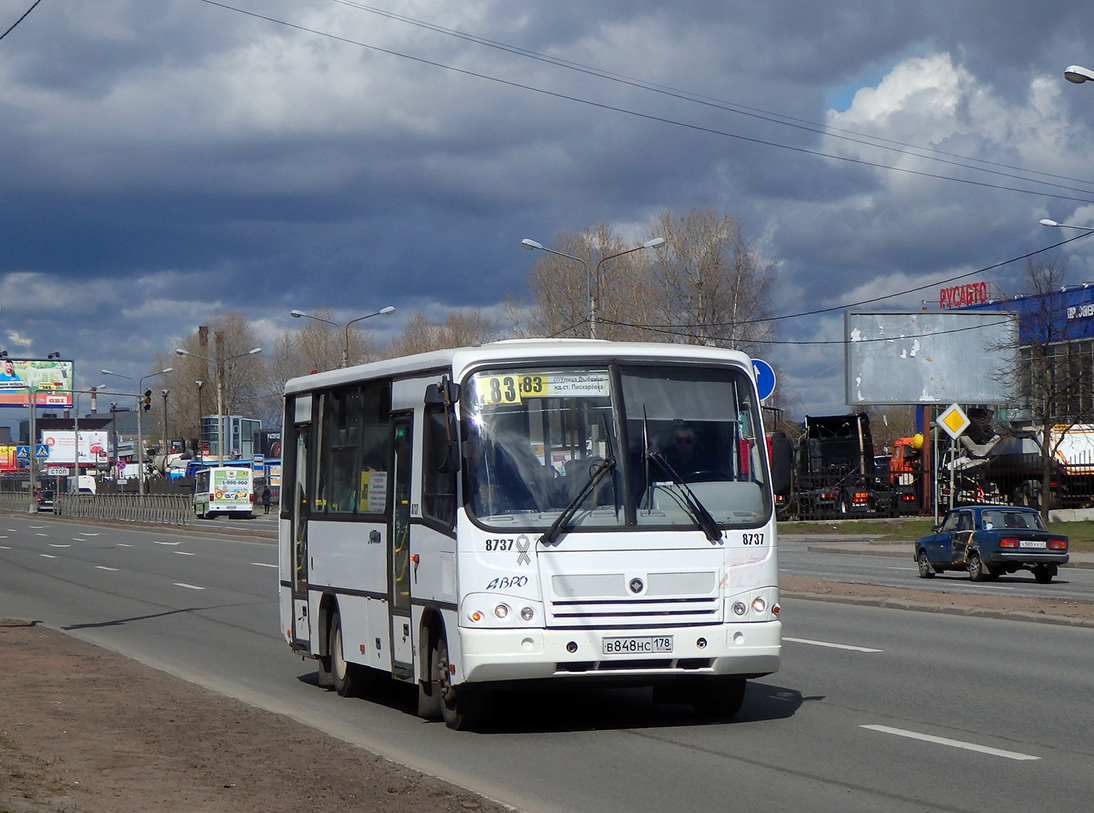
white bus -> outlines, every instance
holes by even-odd
[[[252,516],[254,500],[253,473],[249,467],[231,466],[212,466],[197,470],[195,475],[193,503],[196,516],[200,518],[210,518],[218,515],[237,516]]]
[[[279,544],[281,629],[292,649],[318,661],[319,682],[344,696],[366,692],[381,674],[418,685],[418,714],[460,730],[485,724],[493,692],[538,680],[654,685],[654,700],[689,703],[705,718],[725,719],[739,711],[747,680],[779,669],[781,645],[776,535],[766,449],[753,370],[745,354],[721,349],[669,344],[626,344],[587,340],[528,340],[441,351],[305,376],[287,382]]]

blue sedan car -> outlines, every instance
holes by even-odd
[[[951,509],[934,533],[917,539],[915,543],[915,557],[920,578],[931,578],[937,573],[950,570],[965,570],[973,581],[994,579],[1005,573],[1011,574],[1023,569],[1029,569],[1038,583],[1049,583],[1057,573],[1058,566],[1068,562],[1068,537],[1048,531],[1036,509],[1002,505],[977,505]]]

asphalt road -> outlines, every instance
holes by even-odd
[[[699,725],[684,707],[653,705],[646,691],[565,691],[513,694],[500,704],[497,729],[489,734],[458,733],[414,717],[414,692],[393,685],[371,701],[343,699],[314,685],[313,668],[290,653],[277,631],[275,548],[271,541],[183,532],[98,527],[30,516],[0,516],[0,616],[34,618],[215,690],[288,716],[526,811],[661,811],[675,808],[837,811],[972,811],[1088,811],[1093,794],[1094,716],[1087,701],[1094,687],[1094,630],[787,599],[784,603],[785,642],[783,671],[751,683],[742,714],[732,725]],[[789,545],[783,556],[789,567],[815,567],[795,560]]]

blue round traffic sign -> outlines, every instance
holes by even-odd
[[[752,359],[752,363],[757,383],[758,395],[761,401],[766,399],[773,393],[776,382],[776,377],[773,368],[766,362],[759,359]]]

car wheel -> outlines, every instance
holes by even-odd
[[[920,578],[931,578],[936,574],[930,564],[925,550],[920,549],[917,558],[918,574]]]
[[[978,582],[984,580],[984,572],[981,560],[977,552],[970,552],[967,557],[967,568],[971,581]]]
[[[1047,584],[1051,582],[1055,574],[1055,568],[1049,565],[1038,565],[1033,568],[1033,574],[1036,581],[1041,584]]]

